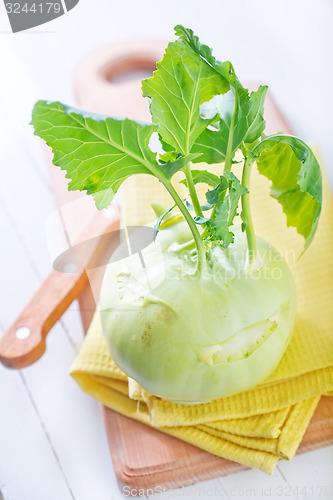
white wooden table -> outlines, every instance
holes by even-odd
[[[333,171],[330,164],[332,121],[330,117],[332,68],[324,66],[331,61],[333,4],[328,0],[269,3],[260,0],[225,2],[211,0],[207,2],[170,0],[164,3],[148,0],[121,2],[81,0],[78,6],[69,14],[31,32],[11,35],[2,3],[0,7],[0,225],[1,229],[0,290],[0,330],[6,329],[47,274],[51,265],[44,230],[46,218],[55,208],[39,140],[33,136],[29,122],[33,103],[40,98],[56,99],[75,104],[72,92],[72,73],[76,63],[87,51],[107,42],[139,36],[169,38],[174,25],[181,22],[199,32],[202,39],[215,47],[220,57],[232,59],[242,78],[267,82],[296,133],[319,144],[333,185]],[[108,500],[122,498],[115,478],[98,406],[94,400],[82,393],[68,374],[68,370],[83,341],[83,330],[75,303],[48,336],[46,355],[34,365],[18,372],[0,366],[0,496],[7,500]],[[280,462],[272,478],[255,469],[158,495],[153,498],[271,498],[333,499],[333,446],[295,457],[291,462]]]

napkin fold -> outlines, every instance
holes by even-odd
[[[271,473],[280,458],[291,459],[295,454],[322,394],[333,394],[333,336],[332,332],[333,316],[332,292],[333,284],[333,205],[327,182],[324,180],[324,204],[318,230],[313,243],[301,259],[296,260],[301,250],[302,240],[293,228],[285,228],[285,216],[277,202],[269,197],[269,184],[265,178],[254,172],[251,190],[251,201],[256,232],[279,249],[288,261],[294,276],[298,293],[298,311],[293,337],[277,369],[264,384],[236,395],[197,405],[179,405],[150,395],[122,372],[112,360],[104,340],[98,310],[94,317],[80,352],[69,371],[83,390],[110,408],[214,454]],[[125,224],[144,224],[152,220],[153,214],[149,207],[152,199],[157,199],[169,206],[170,202],[159,184],[148,176],[137,176],[128,180],[124,190],[124,210]]]

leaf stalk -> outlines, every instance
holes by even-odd
[[[238,94],[236,90],[235,93],[235,102],[233,114],[231,119],[230,128],[230,132],[229,134],[226,155],[224,168],[224,172],[228,170],[230,171],[232,166],[232,162],[234,154],[233,145],[233,139],[235,123],[237,118],[238,108]]]
[[[257,251],[256,238],[254,230],[251,212],[250,201],[250,181],[251,169],[254,162],[254,158],[250,157],[247,153],[247,151],[244,146],[242,149],[244,156],[244,163],[242,175],[242,182],[243,186],[247,188],[247,192],[243,194],[241,199],[242,209],[242,218],[246,225],[246,234],[248,246],[248,263],[250,269],[255,262],[257,257]]]
[[[163,181],[164,185],[175,202],[185,219],[188,224],[192,234],[196,246],[197,252],[197,267],[196,271],[201,275],[206,265],[206,253],[204,245],[200,234],[196,224],[188,210],[170,181]]]
[[[183,169],[183,170],[185,174],[190,196],[194,210],[197,216],[203,217],[203,214],[199,201],[196,191],[191,171],[191,163],[189,162]]]

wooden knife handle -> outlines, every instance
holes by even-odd
[[[79,238],[80,243],[70,249],[77,249],[82,259],[82,268],[79,272],[71,274],[53,269],[14,322],[0,339],[0,361],[6,366],[18,369],[31,365],[42,356],[46,348],[45,340],[49,331],[71,304],[80,294],[89,281],[86,269],[92,269],[98,266],[103,260],[107,262],[118,244],[119,236],[119,212],[115,210],[113,216],[109,218],[104,217],[101,213],[96,212],[92,218],[85,226]]]
[[[33,363],[39,359],[45,351],[46,347],[45,339],[49,331],[62,315],[88,282],[87,274],[84,272],[81,274],[67,274],[52,270],[45,280],[14,322],[0,339],[0,361],[7,366],[18,369],[25,367]]]

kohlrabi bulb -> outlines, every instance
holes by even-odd
[[[141,252],[120,261],[110,262],[105,273],[100,299],[100,307],[103,332],[112,357],[119,367],[151,394],[178,403],[194,403],[205,402],[235,394],[248,389],[264,381],[278,365],[291,337],[296,311],[296,294],[294,282],[288,266],[279,253],[264,240],[257,238],[258,256],[256,267],[247,273],[247,244],[245,234],[236,231],[234,243],[225,251],[218,245],[212,251],[207,267],[201,275],[194,274],[195,262],[190,242],[191,235],[185,222],[179,222],[160,231],[158,238]]]

